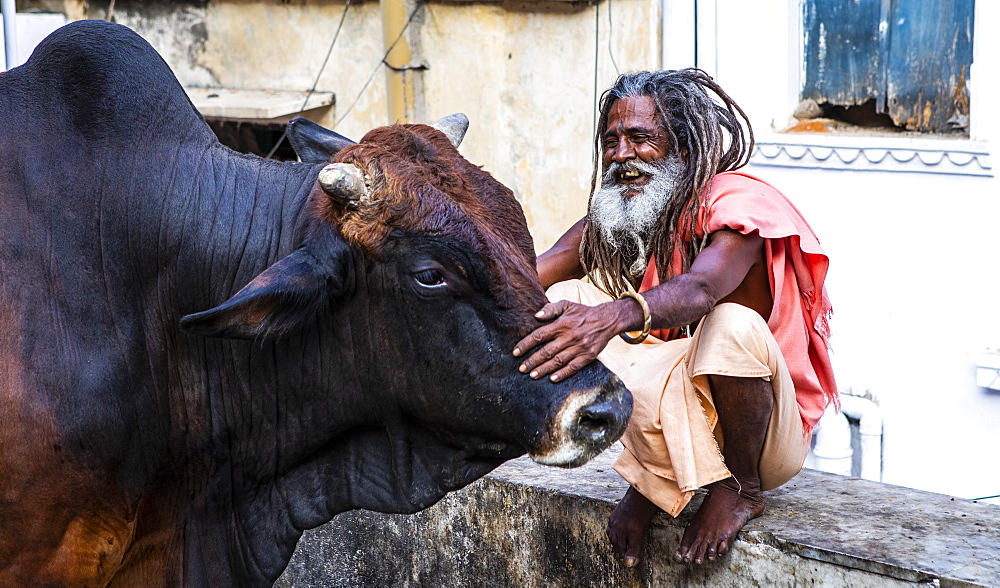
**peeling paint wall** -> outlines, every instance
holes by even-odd
[[[591,174],[594,108],[598,96],[616,77],[611,54],[621,70],[658,68],[658,1],[618,0],[597,5],[559,2],[531,2],[483,4],[430,4],[421,42],[431,68],[425,74],[425,96],[432,119],[456,111],[467,111],[472,122],[462,151],[472,161],[483,164],[522,200],[539,251],[547,247],[585,212]],[[595,41],[598,61],[595,97]],[[609,36],[609,8],[613,29]]]
[[[539,251],[543,250],[585,213],[591,173],[594,108],[598,93],[611,84],[617,74],[612,59],[622,71],[659,67],[659,0],[617,0],[595,4],[579,2],[435,2],[422,5],[407,32],[415,63],[424,62],[430,67],[422,73],[423,107],[428,121],[456,112],[465,112],[472,122],[461,151],[511,188],[522,202]],[[344,11],[345,2],[314,0],[215,0],[184,2],[115,0],[112,19],[137,31],[159,51],[185,86],[303,91],[312,88]],[[385,53],[379,2],[352,1],[342,28],[316,89],[336,93],[336,106],[316,120],[356,140],[371,128],[389,122],[382,57]],[[106,18],[109,5],[105,0],[90,2],[45,0],[36,6],[67,13],[70,18]]]

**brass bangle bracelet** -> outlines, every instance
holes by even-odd
[[[643,314],[643,328],[639,335],[634,337],[626,332],[619,333],[619,336],[626,342],[630,344],[640,344],[649,336],[651,329],[651,315],[648,304],[642,295],[634,291],[630,290],[622,294],[617,300],[622,300],[626,298],[632,298],[640,304]]]

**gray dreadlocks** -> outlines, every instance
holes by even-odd
[[[591,205],[603,174],[603,138],[611,108],[618,99],[634,96],[650,96],[655,104],[662,128],[670,138],[670,157],[680,157],[681,166],[676,184],[676,197],[668,200],[653,229],[646,255],[656,252],[656,269],[662,281],[671,278],[668,268],[674,251],[680,251],[684,271],[688,270],[694,258],[706,245],[707,235],[698,236],[699,211],[716,174],[740,168],[747,163],[753,148],[753,133],[745,113],[708,74],[698,68],[622,74],[600,99],[600,116],[594,141],[595,151],[590,201]],[[614,244],[602,238],[600,230],[588,217],[581,245],[581,261],[589,277],[595,284],[614,296],[619,296],[631,286],[636,287],[642,272],[635,274],[630,270],[628,256],[620,255]],[[712,98],[709,91],[717,96],[722,104]]]

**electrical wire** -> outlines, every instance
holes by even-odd
[[[382,67],[387,65],[386,60],[392,51],[402,38],[418,12],[425,4],[424,0],[419,0],[410,14],[401,32],[387,50],[354,100],[341,117],[338,118],[334,125],[334,128],[340,124],[357,104],[377,73]]]
[[[322,75],[328,63],[346,18],[349,9],[351,5],[351,0],[347,0],[339,22],[325,58],[316,76],[313,84],[307,93],[302,105],[298,113],[299,116],[304,112],[308,103],[309,99],[316,90]],[[287,126],[266,157],[267,159],[271,159],[276,151],[282,144],[287,136]]]
[[[600,25],[599,27],[600,18],[599,1],[595,5],[595,38],[593,89],[592,120],[592,130],[591,137],[595,136],[597,131],[596,127],[598,118],[597,115],[599,88],[598,82],[599,78],[598,74],[599,56],[599,35]]]
[[[612,6],[612,0],[607,0],[608,14],[608,33],[609,37],[608,44],[608,51],[611,62],[615,70],[616,76],[620,74],[620,70],[615,60],[613,48],[613,31]]]
[[[599,99],[599,61],[600,45],[599,41],[600,31],[600,12],[599,8],[600,4],[599,0],[595,4],[595,35],[594,72],[594,95],[592,117],[593,121],[592,130],[592,136],[596,135],[597,130],[596,126],[598,119],[598,115],[597,111]],[[607,0],[608,12],[608,54],[615,71],[616,76],[620,75],[620,70],[615,59],[613,49],[613,30],[612,7],[612,0]]]

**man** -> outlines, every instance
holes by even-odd
[[[513,354],[525,357],[520,369],[534,378],[565,379],[598,357],[623,379],[636,400],[632,420],[622,440],[625,450],[614,467],[631,485],[609,520],[608,536],[625,566],[637,565],[650,520],[659,508],[677,517],[697,487],[707,487],[707,495],[686,528],[675,556],[676,561],[701,563],[727,553],[743,525],[764,511],[764,490],[780,486],[800,471],[808,449],[811,430],[837,392],[827,352],[829,302],[823,284],[829,262],[808,224],[783,194],[756,178],[732,171],[746,164],[754,143],[747,116],[708,75],[697,69],[625,74],[602,96],[589,213],[538,259],[539,275],[552,300],[535,315],[542,324],[517,344]],[[573,279],[587,276],[592,284]]]

